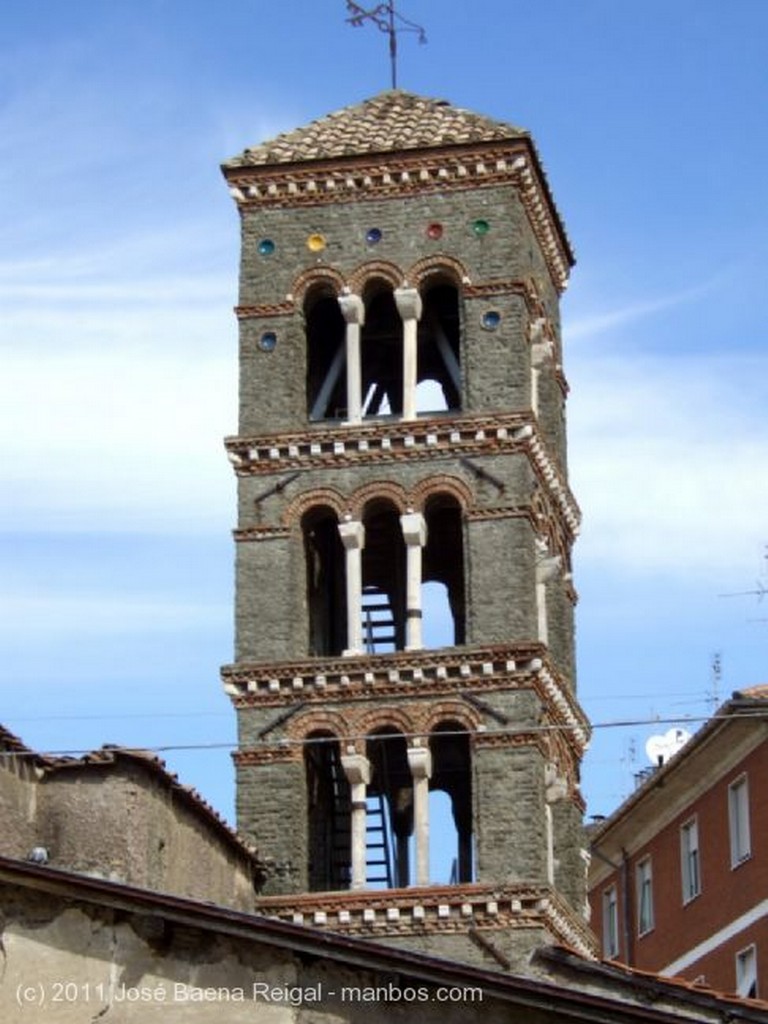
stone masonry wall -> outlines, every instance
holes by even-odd
[[[334,270],[347,278],[364,263],[383,262],[398,267],[403,275],[422,258],[459,258],[471,283],[522,281],[534,276],[542,293],[548,296],[552,287],[531,228],[513,187],[497,187],[468,192],[305,208],[247,210],[243,215],[240,305],[280,304],[293,295],[298,277],[309,268]],[[306,344],[302,311],[297,307],[295,312],[241,321],[241,434],[297,429],[306,426]],[[519,295],[502,295],[464,301],[462,366],[464,407],[469,411],[530,408],[530,356],[526,334],[526,311]],[[480,323],[483,311],[496,309],[502,316],[498,331],[485,331]],[[325,250],[313,258],[305,244],[311,234],[322,234],[328,242]],[[257,341],[266,329],[278,335],[275,351],[263,352]],[[432,221],[445,225],[442,240],[432,241],[425,230]],[[373,248],[365,242],[366,231],[377,226],[382,232],[382,241]],[[267,237],[275,243],[275,252],[268,256],[258,254],[259,242]],[[471,227],[477,219],[489,223],[489,233],[478,236]]]
[[[294,525],[291,535],[237,543],[236,651],[238,660],[282,660],[307,657],[309,638],[305,552],[299,524]],[[523,519],[505,518],[467,522],[464,532],[467,605],[467,643],[528,641],[536,639],[534,576],[534,538],[530,525]],[[241,525],[248,526],[258,520],[277,526],[281,524],[286,506],[304,494],[311,494],[332,482],[335,491],[350,498],[360,487],[385,483],[393,476],[392,468],[370,465],[335,471],[331,477],[323,470],[306,471],[283,491],[255,505],[254,499],[268,487],[263,478],[241,479]],[[491,506],[499,502],[499,490],[451,459],[405,463],[396,466],[396,483],[407,491],[444,473],[463,482],[469,490],[478,492],[478,504]],[[523,455],[474,459],[479,468],[486,468],[504,483],[503,502],[524,504],[531,487],[530,465]]]
[[[26,857],[34,846],[42,845],[37,829],[36,814],[38,790],[35,765],[32,757],[7,754],[0,758],[0,849],[0,855],[21,858]]]
[[[258,845],[260,858],[264,864],[267,876],[262,891],[264,895],[306,891],[308,887],[307,797],[305,768],[302,760],[274,764],[240,765],[237,771],[237,818],[241,835]],[[241,714],[241,720],[249,717]]]
[[[586,904],[586,884],[587,864],[583,854],[589,845],[585,832],[581,807],[572,800],[564,799],[552,805],[553,819],[555,872],[555,886],[565,897],[577,911],[584,911]]]
[[[533,745],[476,748],[473,764],[474,811],[477,828],[478,879],[514,883],[523,881],[546,884],[546,844],[544,802],[544,763],[540,753]]]
[[[81,766],[69,767],[50,774],[40,786],[37,833],[39,843],[49,849],[51,865],[195,898],[207,899],[243,909],[252,908],[255,894],[250,865],[210,832],[174,794],[138,767],[122,764],[118,772],[112,767]]]

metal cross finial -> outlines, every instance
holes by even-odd
[[[367,21],[373,22],[379,30],[387,34],[389,38],[389,47],[392,88],[397,89],[397,35],[401,32],[414,32],[418,34],[420,44],[427,43],[426,31],[420,26],[401,15],[395,8],[395,0],[387,0],[368,10],[352,0],[346,0],[349,17],[345,20],[354,27],[360,27]]]

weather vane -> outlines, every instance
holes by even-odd
[[[397,89],[397,34],[404,32],[412,32],[417,33],[421,44],[425,44],[427,40],[425,30],[420,26],[404,17],[395,9],[395,0],[388,0],[370,9],[365,8],[352,0],[346,0],[349,17],[345,20],[354,27],[362,27],[366,21],[370,21],[381,31],[387,34],[389,38],[389,47],[392,88]]]

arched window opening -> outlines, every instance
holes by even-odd
[[[453,721],[446,721],[436,726],[430,737],[430,747],[432,755],[432,776],[429,789],[444,791],[450,799],[452,815],[455,828],[455,845],[451,860],[452,867],[451,878],[458,883],[473,881],[473,834],[471,778],[471,755],[469,734],[461,724]]]
[[[429,794],[430,852],[430,880],[432,884],[455,884],[458,880],[457,852],[458,848],[458,834],[453,817],[451,798],[446,791],[431,789]]]
[[[307,346],[307,403],[309,419],[314,420],[342,418],[346,411],[346,383],[345,322],[336,295],[326,286],[320,286],[308,294],[304,306]]]
[[[339,534],[337,517],[334,511],[326,507],[316,507],[306,513],[302,519],[307,579],[307,603],[309,630],[309,655],[330,656],[339,655],[347,647],[346,626],[345,555]]]
[[[442,387],[436,380],[426,379],[418,383],[416,389],[416,413],[426,413],[443,412],[449,410],[445,393]]]
[[[461,508],[453,496],[440,494],[429,497],[424,511],[427,527],[427,540],[423,555],[423,582],[444,584],[451,622],[439,621],[439,609],[434,615],[424,606],[424,646],[463,645],[466,641],[466,623],[463,541],[463,520]],[[441,643],[427,641],[427,627],[429,623],[429,632],[436,640],[445,637]]]
[[[363,415],[371,417],[402,413],[403,365],[402,321],[396,307],[392,289],[379,283],[371,285],[364,295],[366,313],[361,335],[361,348]]]
[[[365,530],[365,546],[362,553],[363,635],[364,648],[369,654],[403,649],[405,644],[405,546],[398,512],[389,502],[375,501],[367,505],[363,519]]]
[[[423,309],[418,331],[417,408],[421,413],[461,409],[460,322],[458,292],[454,286],[445,282],[439,282],[431,286],[423,295]]]
[[[421,592],[423,632],[423,645],[425,649],[435,649],[454,645],[454,627],[453,616],[450,606],[447,584],[437,581],[427,581],[422,584]]]
[[[339,743],[332,733],[320,730],[311,733],[304,749],[307,795],[308,841],[308,881],[310,891],[325,891],[349,888],[351,873],[351,810],[350,787],[342,768]]]
[[[366,816],[366,882],[369,887],[404,887],[410,884],[409,840],[414,828],[413,785],[407,754],[407,744],[404,736],[392,727],[384,727],[369,736],[367,742],[367,756],[371,764],[371,782],[368,788]]]

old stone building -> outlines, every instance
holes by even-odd
[[[161,759],[142,751],[105,748],[80,758],[37,755],[5,728],[0,726],[0,856],[25,860],[30,858],[52,867],[191,898],[203,899],[243,910],[253,909],[256,892],[261,880],[261,867],[255,854],[199,795],[166,770]]]
[[[579,767],[589,731],[575,688],[571,552],[580,512],[568,485],[559,302],[572,262],[571,250],[529,133],[409,92],[390,91],[248,150],[223,166],[241,218],[239,434],[226,442],[239,482],[235,664],[224,669],[224,682],[238,713],[237,792],[238,828],[257,843],[269,870],[261,909],[274,915],[480,962],[524,963],[535,945],[554,939],[588,954],[593,945],[585,920],[586,894]],[[429,863],[430,793],[447,793],[452,808],[454,867],[450,884],[436,885]],[[430,589],[442,596],[451,634],[435,638]]]
[[[4,1024],[82,1024],[87,1021],[123,1024],[182,1022],[188,1024],[341,1024],[389,1024],[392,1020],[425,1024],[458,1024],[477,1019],[489,1024],[560,1024],[679,1024],[680,1020],[708,1024],[765,1024],[767,1005],[725,997],[701,989],[586,960],[566,948],[543,947],[535,953],[525,976],[462,964],[214,905],[0,857],[0,939],[2,943],[0,982],[0,1018]]]

